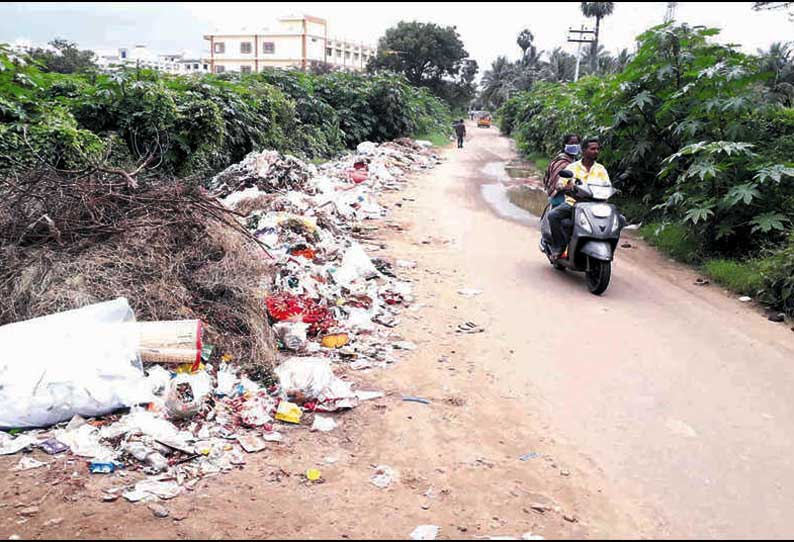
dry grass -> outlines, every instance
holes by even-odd
[[[271,273],[266,253],[241,230],[234,217],[197,189],[175,179],[143,183],[135,190],[118,186],[112,179],[61,179],[70,189],[42,193],[58,179],[48,173],[30,177],[26,183],[0,184],[0,260],[0,325],[124,296],[128,298],[139,320],[202,319],[207,325],[207,340],[234,356],[245,367],[268,371],[274,360],[274,342],[262,303]]]

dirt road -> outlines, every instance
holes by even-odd
[[[363,389],[383,389],[388,396],[336,417],[341,427],[321,436],[301,427],[288,432],[288,442],[249,457],[244,470],[202,481],[195,490],[166,503],[171,516],[158,520],[145,505],[101,501],[101,488],[114,482],[99,477],[87,478],[82,463],[19,473],[8,472],[19,458],[0,458],[0,534],[43,537],[254,538],[406,538],[418,524],[440,525],[440,538],[518,536],[530,532],[547,537],[782,537],[791,534],[793,521],[787,513],[794,498],[794,439],[786,428],[794,416],[789,392],[794,358],[794,332],[769,322],[715,287],[693,286],[695,274],[669,262],[638,241],[618,255],[611,286],[603,298],[588,294],[580,276],[553,271],[537,249],[538,229],[527,218],[503,219],[483,201],[481,185],[493,185],[493,163],[513,158],[510,142],[491,130],[473,128],[465,149],[446,149],[447,161],[431,173],[414,179],[408,192],[386,195],[393,214],[375,235],[389,256],[417,261],[417,268],[401,272],[415,280],[417,305],[404,311],[395,334],[418,345],[393,368],[348,373]],[[386,464],[399,471],[399,478],[386,490],[371,485],[372,466]],[[300,474],[310,467],[320,468],[325,483],[306,485]],[[485,328],[483,333],[459,334],[455,327],[469,320]],[[19,504],[40,507],[32,519],[22,522]],[[431,405],[401,401],[403,395],[427,397]],[[481,288],[482,294],[468,298],[457,293],[461,288]]]

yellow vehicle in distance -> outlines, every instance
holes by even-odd
[[[481,128],[483,127],[487,128],[491,128],[492,119],[490,113],[482,113],[478,118],[477,122],[477,126]]]

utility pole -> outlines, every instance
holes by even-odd
[[[667,2],[667,8],[665,16],[665,23],[669,23],[675,20],[675,13],[678,2]]]
[[[583,24],[580,29],[568,29],[569,35],[567,39],[568,43],[577,43],[576,64],[575,75],[574,82],[578,81],[580,70],[581,43],[587,43],[592,44],[595,40],[595,30],[586,29]]]

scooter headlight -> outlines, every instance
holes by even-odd
[[[584,212],[579,212],[577,221],[579,226],[587,233],[592,233],[592,228]]]

